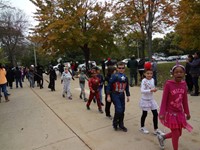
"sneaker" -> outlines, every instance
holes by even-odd
[[[68,97],[69,100],[72,100],[72,97]]]
[[[121,130],[125,132],[129,131],[128,130],[127,128],[123,126],[124,127],[120,127],[120,131]]]
[[[103,113],[103,110],[101,109],[98,110],[100,111],[98,112]]]
[[[87,110],[90,110],[90,107],[87,105],[86,104]]]
[[[65,96],[63,93],[62,97],[64,98]]]
[[[146,134],[150,133],[149,132],[145,127],[141,127],[139,130],[143,133]]]
[[[160,129],[155,129],[157,130],[154,130],[153,134],[155,135],[159,134],[164,135],[164,131],[163,133]]]
[[[89,100],[86,98],[84,98],[84,101],[87,102]]]
[[[164,142],[165,138],[164,140],[164,135],[162,135],[158,133],[157,136],[160,148],[163,149],[164,149]]]

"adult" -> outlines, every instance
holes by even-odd
[[[138,69],[140,76],[140,80],[141,82],[144,77],[143,73],[144,75],[144,69],[145,59],[143,58],[142,57],[139,61],[138,65]]]
[[[10,87],[11,90],[13,88],[14,76],[14,72],[12,68],[13,67],[8,67],[7,71],[6,76],[8,82],[8,86]]]
[[[128,61],[127,66],[129,68],[130,76],[130,86],[133,87],[133,77],[135,81],[135,83],[136,87],[138,83],[137,75],[138,67],[138,63],[136,59],[135,60],[135,55],[132,55],[131,59]]]
[[[194,87],[194,93],[191,93],[191,96],[198,96],[199,94],[199,86],[198,81],[200,73],[200,52],[195,52],[194,55],[194,60],[191,62],[187,61],[188,63],[191,67],[190,74],[191,74]]]
[[[0,91],[1,89],[4,94],[5,100],[7,103],[9,101],[8,97],[7,88],[6,90],[7,86],[6,71],[2,64],[0,62]],[[1,96],[0,98],[0,103],[1,101]]]
[[[108,58],[107,61],[106,65],[107,67],[112,66],[113,66],[113,64],[111,58]]]
[[[15,74],[15,75],[16,88],[18,88],[18,86],[19,84],[22,89],[23,87],[22,82],[22,78],[21,69],[17,66],[14,74]]]
[[[187,85],[189,94],[190,93],[193,91],[193,84],[192,77],[190,73],[191,67],[188,62],[189,62],[191,63],[193,60],[194,59],[192,54],[189,54],[188,57],[188,61],[187,63],[186,61],[185,69],[186,75],[185,73],[185,78]]]

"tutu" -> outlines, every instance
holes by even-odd
[[[165,115],[164,120],[160,119],[162,120],[160,120],[163,125],[171,129],[185,128],[186,129],[190,132],[192,131],[193,127],[191,125],[187,123],[185,115],[183,112],[174,113],[170,113],[168,111]]]
[[[158,109],[158,105],[156,101],[153,99],[146,99],[148,100],[144,99],[141,99],[139,105],[142,110],[146,111]]]

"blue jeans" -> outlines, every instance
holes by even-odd
[[[8,96],[7,90],[6,86],[7,87],[6,83],[4,84],[0,84],[0,90],[2,90],[2,92],[3,92],[5,97]]]

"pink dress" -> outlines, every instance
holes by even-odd
[[[177,82],[176,82],[173,80],[168,80],[165,85],[162,98],[162,101],[160,109],[159,116],[164,116],[164,120],[160,120],[163,125],[171,129],[185,128],[186,129],[190,132],[192,131],[192,126],[186,122],[186,115],[188,115],[190,114],[188,104],[187,92],[186,83],[185,81]]]

